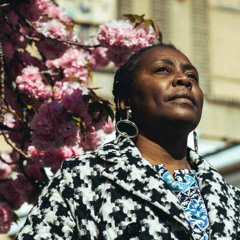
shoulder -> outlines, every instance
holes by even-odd
[[[97,174],[94,171],[100,172],[101,171],[108,166],[112,159],[113,158],[117,155],[118,155],[114,141],[111,141],[101,146],[97,149],[93,151],[89,151],[79,156],[65,160],[62,165],[60,171],[62,174],[66,174],[67,172],[72,174],[72,176],[75,176],[81,173],[81,176],[88,175]]]
[[[198,180],[203,189],[208,189],[205,191],[209,192],[213,192],[211,191],[221,194],[225,193],[223,194],[232,198],[234,198],[238,203],[240,200],[240,190],[237,188],[226,182],[225,178],[218,171],[215,167],[211,165],[208,160],[203,157],[198,155],[197,153],[192,150],[190,150],[190,157],[192,162],[191,162],[194,167],[195,168]]]
[[[42,195],[46,195],[58,191],[63,198],[73,202],[77,199],[79,200],[82,194],[84,194],[86,200],[95,193],[96,189],[103,187],[105,181],[102,177],[102,172],[107,168],[113,164],[106,161],[105,155],[108,154],[108,150],[114,148],[114,144],[109,142],[109,143],[103,145],[94,151],[90,151],[83,154],[79,156],[73,158],[67,159],[63,162],[61,167],[53,177],[46,188],[44,188]]]
[[[75,157],[66,159],[63,163],[64,166],[73,165],[77,164],[77,163],[82,161],[86,161],[90,159],[93,160],[97,158],[99,154],[99,152],[106,148],[106,146],[112,145],[112,141],[110,142],[109,142],[99,146],[97,149],[91,151],[87,151],[82,154]]]

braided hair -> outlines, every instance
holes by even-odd
[[[170,48],[176,50],[180,52],[173,44],[169,43],[170,44],[161,43],[160,44],[156,44],[145,47],[140,49],[131,55],[129,59],[123,64],[122,64],[116,72],[114,78],[113,90],[112,92],[114,97],[114,101],[116,106],[116,115],[115,113],[116,122],[125,117],[118,107],[118,103],[119,99],[123,99],[127,102],[131,99],[132,89],[132,84],[136,70],[137,70],[138,62],[139,57],[145,52],[150,49],[155,48]]]

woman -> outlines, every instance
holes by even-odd
[[[138,51],[124,64],[120,67],[115,76],[114,87],[113,91],[116,105],[116,127],[118,135],[117,139],[101,147],[96,151],[88,153],[83,156],[65,161],[55,177],[44,191],[37,204],[31,212],[17,239],[146,239],[205,239],[240,239],[240,191],[226,183],[220,175],[202,158],[194,151],[187,147],[187,138],[189,133],[195,129],[201,118],[203,99],[203,95],[199,85],[198,73],[187,57],[172,45],[162,44],[151,46]]]

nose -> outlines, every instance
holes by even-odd
[[[183,73],[180,73],[176,76],[175,77],[173,83],[174,86],[182,86],[186,87],[190,89],[192,88],[192,83],[189,79],[188,76]]]

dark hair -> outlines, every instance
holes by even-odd
[[[141,55],[148,50],[154,48],[169,48],[174,49],[180,52],[173,44],[169,44],[161,43],[160,44],[156,44],[145,47],[140,49],[131,55],[127,61],[119,67],[119,68],[116,72],[114,77],[113,92],[114,100],[116,107],[116,122],[122,117],[122,113],[118,110],[117,104],[119,99],[123,99],[127,101],[131,99],[132,84],[134,77],[134,75],[138,65],[138,60]]]

